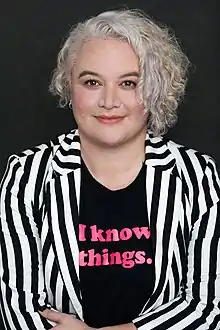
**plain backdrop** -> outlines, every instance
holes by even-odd
[[[7,158],[11,153],[15,153],[53,138],[58,134],[66,132],[75,127],[71,111],[67,109],[61,109],[57,108],[58,100],[48,93],[48,86],[52,71],[56,64],[56,57],[61,45],[71,26],[79,20],[108,9],[114,9],[120,7],[120,1],[84,1],[28,0],[18,1],[14,0],[4,3],[0,11],[0,38],[1,42],[0,65],[1,76],[0,81],[1,110],[0,133],[1,152],[0,157],[0,175],[4,172]],[[192,64],[184,103],[179,108],[179,123],[167,134],[175,141],[212,155],[220,167],[220,154],[219,150],[220,134],[220,113],[218,104],[219,94],[219,85],[217,72],[219,59],[217,50],[218,38],[217,0],[187,0],[183,1],[171,0],[131,0],[121,4],[131,8],[139,8],[145,10],[151,17],[168,25],[175,31],[176,35]]]
[[[220,153],[219,149],[220,137],[220,113],[218,103],[219,95],[218,66],[218,36],[219,24],[217,16],[217,1],[211,0],[133,0],[122,2],[110,0],[106,1],[40,0],[26,0],[20,1],[14,0],[2,2],[0,10],[0,74],[0,100],[1,104],[0,137],[1,152],[0,157],[0,177],[3,174],[9,155],[39,144],[53,138],[57,135],[66,132],[75,127],[71,111],[67,109],[61,109],[57,107],[58,100],[49,94],[48,89],[52,71],[56,63],[56,57],[61,45],[71,26],[80,20],[105,10],[118,8],[125,5],[129,8],[138,8],[142,9],[153,18],[164,23],[173,29],[184,50],[192,63],[186,95],[184,102],[179,108],[179,122],[167,135],[177,142],[212,155],[220,169]],[[4,329],[3,325],[0,325],[0,330]]]

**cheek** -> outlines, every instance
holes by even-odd
[[[96,93],[89,91],[85,89],[80,88],[73,91],[72,97],[73,99],[73,105],[74,113],[80,113],[84,114],[89,113],[96,109],[97,105],[97,97]]]
[[[138,118],[142,119],[146,117],[145,111],[144,110],[144,106],[139,104],[136,99],[136,101],[133,101],[135,102],[129,104],[128,107],[130,111],[129,111],[131,116],[135,118],[136,119],[140,119]]]
[[[126,108],[128,109],[129,114],[133,117],[143,117],[144,113],[144,105],[139,103],[137,94],[135,91],[131,91],[129,94],[127,91],[126,95],[124,92],[121,96],[121,100],[125,107]]]

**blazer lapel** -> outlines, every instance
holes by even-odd
[[[81,165],[80,156],[80,144],[78,132],[77,130],[66,137],[62,142],[56,152],[52,161],[53,172],[53,176],[49,181],[47,187],[48,209],[48,222],[54,249],[62,277],[72,303],[79,317],[82,319],[82,310],[79,280],[79,260],[78,237],[79,211],[80,177],[80,169]],[[146,141],[146,163],[147,167],[146,182],[146,193],[148,216],[151,229],[155,264],[155,284],[153,293],[145,305],[141,313],[149,311],[159,304],[166,286],[171,265],[173,252],[173,246],[175,242],[178,223],[180,221],[181,197],[181,180],[178,174],[175,157],[170,151],[166,140],[147,134]]]
[[[146,163],[147,167],[146,176],[146,194],[148,215],[151,231],[152,242],[154,255],[155,271],[155,283],[153,293],[142,310],[142,313],[150,310],[161,303],[160,301],[163,297],[163,293],[167,284],[168,276],[171,265],[173,252],[173,248],[176,237],[177,226],[180,219],[181,199],[182,194],[181,189],[181,181],[176,166],[176,162],[165,141],[160,138],[155,138],[151,137],[146,142]]]
[[[53,247],[61,275],[73,306],[80,319],[83,319],[79,278],[79,253],[78,242],[79,208],[80,178],[80,164],[79,139],[77,132],[66,137],[57,151],[52,161],[53,171],[51,179],[48,181],[46,190],[47,202],[48,224]]]

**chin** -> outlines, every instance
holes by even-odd
[[[110,132],[96,131],[89,129],[91,130],[83,131],[81,129],[81,135],[82,139],[85,138],[89,143],[94,145],[95,146],[103,148],[114,148],[119,147],[124,145],[128,142],[131,141],[136,138],[136,137],[135,133],[133,136],[130,132],[117,132],[117,130],[112,131]]]
[[[106,148],[112,148],[121,146],[126,143],[126,138],[121,138],[123,137],[116,139],[115,137],[110,139],[106,138],[107,139],[102,138],[96,139],[96,144]]]

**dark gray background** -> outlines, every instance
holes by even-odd
[[[91,15],[96,14],[104,10],[119,8],[121,3],[116,1],[82,1],[64,0],[60,1],[52,0],[27,0],[19,1],[15,0],[0,3],[0,39],[1,43],[0,62],[0,100],[1,104],[0,137],[1,144],[0,163],[0,176],[2,176],[9,155],[43,142],[52,138],[75,127],[71,111],[57,108],[57,100],[47,92],[52,70],[55,66],[57,53],[64,38],[67,34],[72,24]],[[155,19],[163,22],[173,28],[192,64],[184,105],[179,106],[179,122],[168,134],[173,140],[212,155],[216,160],[220,169],[220,154],[219,150],[220,136],[220,114],[218,104],[219,93],[218,91],[219,83],[217,79],[218,55],[217,46],[218,41],[217,0],[184,0],[133,0],[121,2],[129,8],[139,8],[144,10]]]
[[[50,0],[40,1],[35,0],[27,1],[14,1],[3,5],[8,8],[1,8],[0,27],[1,53],[0,57],[1,75],[0,81],[1,109],[0,134],[1,147],[0,160],[0,176],[4,169],[6,160],[9,155],[52,138],[56,135],[67,131],[75,126],[70,109],[57,109],[57,100],[48,93],[48,86],[52,70],[55,66],[57,52],[71,25],[86,17],[107,9],[113,9],[118,7],[118,2],[109,0],[101,4],[97,1],[78,1],[76,6],[73,0],[54,1]],[[173,28],[192,64],[187,91],[184,104],[179,107],[179,122],[169,133],[170,137],[176,141],[212,155],[220,166],[220,154],[218,146],[220,141],[220,114],[218,104],[219,95],[218,90],[217,70],[218,56],[217,50],[218,36],[216,1],[187,0],[183,1],[171,0],[130,0],[125,3],[130,8],[137,7],[143,9],[154,18],[167,24]]]

